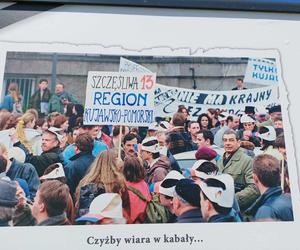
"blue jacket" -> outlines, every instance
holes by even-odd
[[[4,98],[4,99],[1,105],[0,106],[1,106],[0,109],[5,109],[9,111],[10,112],[14,111],[13,110],[13,107],[14,101],[12,96],[10,95],[6,95]]]
[[[65,166],[65,171],[67,179],[67,183],[70,189],[70,193],[72,194],[75,192],[76,188],[80,181],[85,175],[90,166],[94,160],[96,158],[89,152],[80,152],[71,158],[69,163]]]
[[[62,157],[63,157],[64,164],[68,164],[70,162],[70,158],[74,156],[75,154],[75,149],[74,144],[71,144],[67,146],[62,153]],[[108,148],[106,144],[102,142],[95,140],[94,141],[94,145],[92,153],[94,157],[96,157],[103,151],[108,150]]]
[[[30,194],[30,198],[33,199],[35,196],[37,191],[40,184],[40,182],[39,177],[35,168],[32,164],[28,163],[21,163],[15,160],[13,160],[10,168],[6,174],[11,180],[15,180],[16,178],[20,178],[26,181],[28,185]]]
[[[254,216],[255,220],[267,219],[271,219],[284,221],[293,221],[293,212],[292,207],[291,198],[290,194],[283,194],[280,186],[275,187],[271,187],[257,199],[255,203],[246,211],[246,213]]]

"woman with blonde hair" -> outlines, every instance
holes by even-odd
[[[10,112],[22,113],[22,105],[21,103],[22,97],[19,93],[18,88],[18,84],[13,82],[9,84],[8,91],[8,95],[5,96],[2,104],[1,105],[1,109],[5,109],[9,111]]]
[[[22,115],[18,122],[16,126],[16,131],[18,138],[20,141],[26,148],[30,153],[34,153],[33,152],[32,146],[33,144],[31,140],[33,138],[28,138],[28,137],[25,132],[25,129],[33,129],[35,126],[36,118],[34,114],[27,112],[26,113]]]
[[[92,199],[87,201],[86,198],[92,197],[93,198],[103,193],[118,193],[122,198],[123,213],[125,218],[129,218],[130,214],[130,208],[128,191],[126,187],[125,177],[122,172],[123,170],[123,163],[117,156],[117,150],[111,149],[107,151],[102,151],[92,164],[84,178],[80,181],[77,187],[75,195],[77,215],[81,216],[86,213]],[[83,197],[86,193],[88,197]]]

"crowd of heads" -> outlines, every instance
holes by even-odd
[[[281,195],[288,195],[290,190],[283,126],[280,106],[271,107],[269,111],[246,107],[242,116],[228,114],[225,110],[209,109],[192,121],[187,107],[180,105],[177,112],[169,119],[164,118],[146,127],[84,125],[83,120],[83,105],[69,101],[63,83],[58,83],[53,94],[58,97],[63,108],[46,114],[40,109],[30,108],[23,113],[5,109],[0,110],[0,131],[7,132],[10,139],[9,146],[0,145],[0,221],[7,225],[54,225],[89,224],[149,223],[151,217],[147,212],[150,201],[158,206],[165,213],[150,221],[177,222],[237,222],[243,220],[248,211],[240,201],[240,194],[251,186],[253,192],[262,195],[272,188],[280,188]],[[241,155],[234,168],[243,168],[242,159],[248,162],[247,173],[237,172],[250,178],[250,182],[240,184],[236,173],[226,172],[226,166],[237,154]],[[184,155],[188,152],[193,152],[192,161],[186,168],[180,165],[180,155]],[[39,84],[40,98],[47,90],[48,83],[44,78]],[[8,90],[14,101],[21,99],[13,84]],[[21,209],[26,220],[20,220],[16,213]],[[250,211],[255,204],[255,200],[246,206]],[[24,173],[20,173],[21,168],[27,169]]]

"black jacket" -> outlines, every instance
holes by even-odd
[[[175,222],[176,223],[195,223],[204,222],[200,209],[201,208],[197,208],[190,210],[186,212],[185,212],[179,216],[177,218]]]
[[[85,175],[90,166],[94,160],[95,158],[92,154],[92,152],[81,152],[77,154],[70,158],[71,162],[68,163],[65,167],[65,171],[67,179],[67,183],[70,189],[70,193],[72,194],[75,192],[76,188],[80,181]]]
[[[229,214],[228,215],[218,214],[217,215],[211,216],[208,221],[209,222],[217,223],[218,222],[234,222],[236,221],[234,217]]]

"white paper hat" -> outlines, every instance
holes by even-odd
[[[59,134],[61,131],[61,129],[55,127],[51,127],[46,130],[55,135],[56,135],[57,138],[59,142],[61,142],[63,138],[64,137],[60,134]]]
[[[274,141],[276,138],[276,132],[274,127],[270,126],[263,126],[268,129],[268,131],[264,133],[260,134],[259,132],[257,136],[262,139],[268,141]]]
[[[105,218],[119,219],[123,219],[122,206],[122,200],[119,194],[115,193],[104,193],[94,198],[90,205],[89,211],[90,212],[75,220],[78,221],[89,221],[96,222]]]
[[[160,152],[160,149],[158,141],[156,137],[152,136],[153,137],[146,137],[142,142],[141,149],[148,152],[155,153],[156,153]],[[143,145],[147,143],[151,141],[156,141],[157,143],[153,145],[149,146],[148,146]]]
[[[202,191],[210,201],[215,203],[222,207],[229,208],[233,206],[235,192],[234,191],[234,181],[232,177],[228,174],[222,174],[220,175],[213,176],[200,183],[200,187]],[[206,182],[209,182],[209,180],[215,180],[219,181],[224,184],[225,188],[226,189],[224,189],[220,187],[208,186]]]
[[[245,114],[241,116],[240,122],[243,123],[254,123],[257,121],[255,119],[250,116],[246,114]]]
[[[154,184],[154,192],[166,195],[166,196],[173,197],[174,195],[175,186],[180,179],[184,179],[185,177],[177,171],[175,170],[173,170],[169,172],[161,182],[158,182]]]
[[[151,123],[148,128],[148,130],[157,131],[158,129],[158,123],[156,122],[152,123]]]
[[[54,169],[49,173],[40,177],[41,180],[50,179],[56,179],[61,177],[65,177],[65,173],[63,167],[61,163],[54,163],[56,164],[60,167]]]
[[[192,167],[191,170],[191,176],[194,177],[198,177],[202,179],[206,179],[211,177],[212,175],[207,174],[204,172],[196,170],[202,165],[202,164],[206,162],[211,162],[203,159],[199,159],[201,160],[196,161]]]
[[[17,147],[13,147],[8,150],[8,158],[11,159],[13,158],[14,159],[22,163],[26,162],[25,161],[26,155],[25,153],[21,148]]]
[[[171,127],[170,123],[169,123],[166,121],[161,121],[158,126],[158,130],[161,131],[168,131]]]

